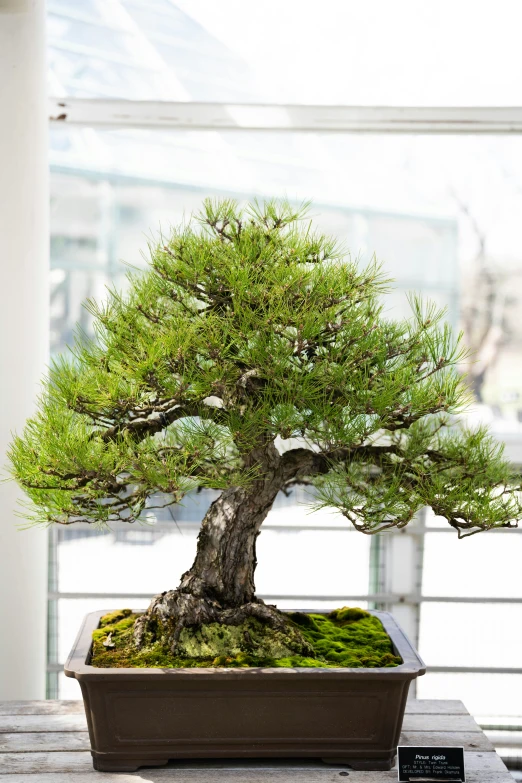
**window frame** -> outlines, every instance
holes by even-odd
[[[277,132],[417,134],[522,134],[522,107],[435,107],[325,106],[187,102],[134,101],[119,99],[104,99],[51,97],[48,104],[50,121],[53,127],[70,126],[100,129],[124,129],[221,131],[226,130]],[[448,527],[426,527],[423,513],[407,529],[389,532],[386,537],[376,536],[372,539],[369,589],[366,595],[313,596],[309,595],[266,595],[261,597],[270,601],[293,599],[301,603],[319,598],[335,602],[368,601],[372,607],[390,611],[406,609],[410,614],[410,635],[417,644],[421,603],[428,602],[522,604],[522,598],[502,597],[422,596],[422,557],[425,533],[455,533]],[[48,698],[57,698],[58,674],[64,668],[56,656],[57,603],[60,598],[78,599],[98,597],[102,599],[148,600],[151,596],[133,593],[67,593],[59,591],[57,577],[57,532],[51,529],[49,535],[48,640],[47,672]],[[400,563],[402,574],[408,569],[411,588],[408,592],[394,590],[394,574],[398,564],[390,559],[392,536],[401,536],[412,544],[415,557]],[[522,674],[522,667],[474,667],[430,666],[430,672]],[[509,435],[505,439],[507,457],[516,468],[522,468],[522,436]],[[522,533],[522,528],[508,531],[490,531],[497,535]]]

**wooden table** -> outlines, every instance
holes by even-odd
[[[143,781],[150,783],[173,781],[177,783],[338,783],[349,777],[348,783],[381,783],[397,780],[397,771],[383,772],[357,772],[346,767],[325,765],[318,761],[278,760],[174,762],[163,768],[145,768],[133,773],[111,773],[95,772],[92,767],[83,703],[78,701],[0,702],[0,783],[91,783]],[[467,783],[513,783],[513,779],[488,739],[460,701],[420,700],[408,702],[400,744],[422,746],[439,745],[464,746]]]

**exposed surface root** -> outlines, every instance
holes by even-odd
[[[257,620],[279,634],[288,636],[291,650],[302,655],[310,655],[312,651],[311,647],[299,630],[288,618],[273,605],[267,605],[259,599],[236,607],[223,608],[217,601],[174,590],[155,596],[146,613],[136,620],[134,628],[134,645],[139,649],[163,637],[173,656],[181,652],[180,643],[185,630],[215,624],[222,626],[239,626],[252,619]]]

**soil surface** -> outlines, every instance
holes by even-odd
[[[268,667],[285,667],[360,668],[393,667],[403,662],[394,652],[391,641],[378,618],[359,608],[345,607],[327,615],[298,613],[288,613],[290,631],[284,634],[255,618],[249,618],[239,625],[224,625],[217,623],[185,628],[176,647],[176,656],[172,655],[167,631],[159,626],[142,647],[137,649],[134,641],[133,630],[135,622],[140,615],[134,614],[128,608],[102,616],[99,628],[93,632],[93,651],[90,664],[97,667],[112,668]],[[302,647],[303,635],[314,653],[308,657],[295,653],[293,648]]]

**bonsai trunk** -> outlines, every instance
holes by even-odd
[[[198,540],[197,553],[193,566],[182,576],[179,588],[155,596],[146,613],[135,622],[135,639],[138,646],[143,645],[147,630],[156,628],[158,619],[162,629],[168,626],[171,651],[175,653],[181,632],[185,627],[217,622],[229,625],[238,625],[250,617],[254,617],[284,632],[288,622],[285,616],[273,606],[266,605],[255,596],[256,541],[262,524],[283,484],[283,472],[280,454],[271,443],[251,452],[245,460],[247,466],[259,465],[263,476],[245,487],[232,487],[223,491],[219,498],[212,503],[203,521]],[[306,653],[309,649],[303,638],[303,649]]]
[[[264,482],[256,481],[255,485],[247,488],[234,487],[224,491],[211,506],[204,519],[198,539],[197,555],[191,569],[183,575],[178,590],[216,602],[224,608],[238,607],[255,600],[254,572],[256,567],[256,540],[263,522],[272,506],[279,489],[278,483],[270,480]]]

